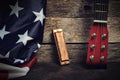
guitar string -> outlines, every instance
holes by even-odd
[[[98,14],[98,12],[96,12],[96,11],[98,7],[97,7],[97,4],[99,2],[99,0],[96,0],[94,1],[94,13],[95,13],[95,20],[98,20],[100,18],[100,15]],[[98,22],[95,22],[95,33],[96,33],[96,35],[98,36],[99,29],[98,26],[99,26],[99,23]],[[97,39],[95,39],[95,48],[96,48],[94,51],[94,55],[96,55],[98,53],[96,49],[97,49],[97,46],[96,46],[97,44],[96,44],[98,42]],[[96,37],[97,38],[97,37]],[[96,56],[95,56],[96,57]]]
[[[107,21],[108,9],[108,3],[109,5],[108,0],[106,0],[106,3],[104,9],[106,11],[105,16],[105,20]],[[105,30],[107,27],[107,22],[104,27],[104,31],[103,29],[104,33],[106,30]],[[106,47],[107,47],[107,46],[106,45]],[[106,54],[107,54],[107,53],[106,52]],[[106,55],[106,57],[107,57],[107,56]],[[106,58],[105,57],[105,59],[106,59]]]
[[[99,34],[98,32],[99,35],[98,35],[100,43],[99,42],[99,46],[97,43],[99,49],[99,53],[98,51],[99,55],[99,59],[101,56],[101,47],[102,43],[101,36],[103,32],[102,33],[103,25],[101,22],[98,22],[98,28],[99,26],[98,30]],[[103,11],[102,13],[103,9],[103,4],[102,0],[98,0],[99,5],[96,6],[98,11],[97,14],[98,12],[97,17],[98,15],[98,20],[102,21],[103,19]]]
[[[97,16],[95,10],[96,9],[95,6],[96,0],[93,0],[93,11],[94,9],[93,14],[94,15],[93,20],[96,20],[97,18]],[[95,29],[93,33],[90,34],[92,35],[94,33],[98,33],[97,32],[96,28],[97,29],[95,26],[96,26],[96,23],[94,22],[92,27]],[[96,52],[96,50],[94,50],[93,53],[90,54],[91,57],[93,55],[94,56]],[[95,46],[96,40],[95,38],[94,43],[91,43],[93,44],[89,46],[92,46],[94,44]],[[92,64],[92,61],[91,62]]]
[[[98,16],[96,11],[97,7],[96,6],[97,0],[94,0],[94,20],[98,20],[96,19],[100,16]],[[95,26],[98,26],[98,23],[94,22],[94,27],[95,29],[94,34],[95,32],[97,36],[98,28]],[[96,44],[97,40],[96,38],[94,42],[95,48],[93,53],[94,57],[96,53]]]
[[[100,35],[101,33],[100,38],[100,45],[101,43],[100,48],[100,58],[102,55],[101,47],[102,45],[102,39],[103,29],[104,25],[103,24],[105,23],[101,23],[101,31]],[[103,3],[101,0],[101,20],[105,20],[103,19],[104,17],[104,12],[103,13],[102,11],[104,11],[104,1]]]
[[[96,7],[95,7],[97,0],[94,0],[94,19],[96,20],[98,16],[96,12]],[[94,26],[95,30],[94,33],[96,33],[97,36],[97,30],[96,26],[97,26],[96,22],[93,23],[95,23]],[[94,42],[95,42],[94,44],[96,49],[96,42],[97,41],[96,38]],[[93,55],[97,54],[96,53],[96,50],[95,48],[94,51]]]
[[[106,4],[107,0],[105,0],[102,4],[102,12],[103,10],[102,16],[102,20],[105,20],[106,22],[106,6],[107,2]],[[102,31],[101,36],[101,48],[103,44],[104,45],[102,42],[103,41],[102,36],[104,34],[105,30],[106,23],[103,23],[101,27],[102,29],[101,33]],[[103,53],[102,54],[102,49],[101,52],[101,57],[104,56],[105,57]],[[104,11],[105,11],[105,12],[104,13]]]
[[[104,2],[103,3],[102,7],[101,5],[102,9],[101,11],[106,11],[102,13],[102,20],[105,20],[106,22],[107,14],[107,10],[106,12],[107,8],[108,2],[107,4],[108,1],[107,0]],[[102,36],[103,35],[105,31],[106,23],[104,24],[105,23],[101,24],[102,26],[101,25],[102,30],[101,33],[102,31],[101,36],[101,46],[104,45],[106,45],[102,43],[102,39],[103,41]],[[103,55],[105,57],[102,53],[102,50],[101,52],[101,57]]]
[[[95,5],[94,7],[97,7],[95,8],[96,20],[100,20],[100,18],[101,17],[99,11],[97,12],[97,10],[99,10],[100,4],[101,3],[101,0],[96,0]],[[97,40],[97,39],[99,39],[99,35],[100,33],[99,32],[100,32],[100,28],[99,27],[100,27],[100,23],[99,22],[95,22],[95,23],[98,23],[96,24],[97,27],[96,27],[97,30],[96,30],[97,37],[96,38],[97,38],[95,42],[96,43],[96,49],[98,49],[99,50],[99,48],[100,46],[99,46],[100,43],[97,43],[99,40]],[[99,51],[96,50],[96,54],[98,54],[99,55],[100,54]],[[97,45],[99,45],[97,46]],[[98,4],[97,3],[98,3]],[[97,56],[96,56],[97,57]],[[98,57],[99,58],[99,57]]]
[[[99,23],[100,31],[99,30],[100,34],[99,32],[100,40],[99,51],[100,51],[99,58],[101,57],[101,40],[102,28],[102,23]],[[99,10],[100,10],[99,15],[99,17],[100,15],[99,20],[102,20],[102,15],[103,17],[102,12],[102,0],[100,0]]]
[[[107,13],[106,15],[107,10],[106,12],[107,4],[107,0],[105,0],[103,7],[103,11],[105,11],[103,16],[104,16],[103,18],[106,22]],[[106,24],[107,23],[103,24],[102,35],[106,32],[105,31]],[[103,40],[102,37],[101,39]],[[101,44],[104,45],[106,44]],[[105,57],[103,54],[100,55],[103,55]],[[100,52],[102,53],[102,51]]]

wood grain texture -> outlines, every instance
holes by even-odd
[[[92,25],[93,19],[93,4],[91,0],[48,0],[47,3],[47,12],[46,17],[47,15],[45,26],[44,34],[44,38],[43,43],[53,43],[52,33],[52,29],[57,28],[62,28],[65,33],[64,32],[65,37],[65,41],[68,43],[84,43],[88,42],[89,32]],[[118,0],[109,0],[109,9],[108,20],[109,38],[109,42],[120,42],[120,34],[119,36],[120,30],[120,14],[119,16],[120,11],[119,7],[120,1]]]
[[[43,43],[53,43],[53,39],[52,36],[53,38],[52,30],[56,28],[62,28],[64,32],[65,42],[68,43],[84,43],[88,42],[90,28],[92,27],[93,19],[91,18],[56,18],[48,17],[46,21],[44,32],[44,36]],[[120,34],[119,36],[120,30],[120,21],[119,17],[112,17],[114,18],[109,17],[108,19],[108,23],[109,37],[109,42],[120,42]]]
[[[75,18],[81,18],[88,17],[92,17],[91,13],[92,15],[93,5],[92,0],[47,0],[47,17],[63,17],[70,18],[68,17],[72,18],[70,17]],[[118,0],[109,0],[109,16],[115,17],[119,16],[120,18],[120,11],[119,7],[120,1]]]
[[[65,66],[59,66],[56,64],[52,63],[48,63],[40,62],[41,63],[37,63],[31,70],[28,74],[27,76],[21,78],[13,79],[11,80],[120,80],[119,74],[120,70],[119,67],[120,69],[120,63],[108,63],[107,69],[90,69],[86,68],[84,64],[80,63],[82,64],[78,63],[80,64],[72,64]]]
[[[109,5],[109,16],[116,17],[120,17],[120,1],[118,0],[110,0]]]
[[[45,45],[42,45],[40,50],[39,50],[37,54],[38,60],[38,62],[50,63],[50,62],[54,63],[58,63],[59,62],[58,60],[57,47],[56,49],[55,44],[50,44],[52,45],[48,44],[43,44]],[[87,44],[67,44],[68,52],[70,59],[71,64],[74,63],[79,63],[84,62],[86,61],[87,49]],[[114,44],[109,44],[108,60],[108,62],[120,62],[120,45],[119,47],[120,43],[112,43]]]
[[[81,16],[83,12],[82,9],[83,6],[82,3],[83,5],[82,0],[48,0],[47,2],[47,6],[50,6],[48,7],[47,8],[47,17],[77,17]],[[80,13],[79,15],[77,14]]]

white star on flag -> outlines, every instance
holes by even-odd
[[[14,63],[21,62],[19,63],[24,63],[24,60],[19,59],[15,59]]]
[[[11,32],[5,31],[5,27],[6,27],[5,25],[2,29],[1,31],[0,29],[0,35],[1,39],[3,39],[5,35],[9,34]]]
[[[37,45],[39,49],[41,46],[38,42]]]
[[[39,11],[41,12],[37,12],[33,11],[34,15],[36,15],[36,19],[33,21],[35,22],[39,20],[40,20],[42,25],[43,25],[43,19],[45,19],[45,15],[43,13],[43,8]]]
[[[37,47],[40,48],[42,46],[38,43],[37,42]],[[39,50],[38,49],[34,51],[35,53]]]
[[[23,8],[18,6],[18,0],[14,6],[12,5],[10,5],[11,10],[12,8],[12,13],[11,11],[10,15],[15,14],[18,18],[19,16],[19,11],[23,9],[25,8]]]
[[[19,37],[19,39],[16,43],[22,42],[25,46],[26,45],[28,40],[32,40],[33,38],[29,36],[28,35],[28,31],[27,31],[22,35],[18,35]]]
[[[5,56],[5,58],[9,58],[10,52],[8,52]]]

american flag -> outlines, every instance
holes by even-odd
[[[40,47],[40,45],[42,42],[43,37],[43,33],[45,17],[45,8],[46,0],[0,0],[0,80],[7,79],[9,79],[19,77],[26,75],[32,65],[36,62],[36,58],[35,55],[37,51]]]

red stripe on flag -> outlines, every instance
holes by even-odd
[[[32,58],[29,62],[24,64],[21,66],[19,67],[27,67],[31,68],[37,61],[37,57],[36,56]]]
[[[9,65],[2,63],[1,62],[2,67],[0,66],[1,67],[0,76],[0,80],[5,80],[13,78],[21,77],[26,75],[31,67],[37,62],[37,59],[35,55],[30,61],[18,67],[12,66],[13,65]]]

